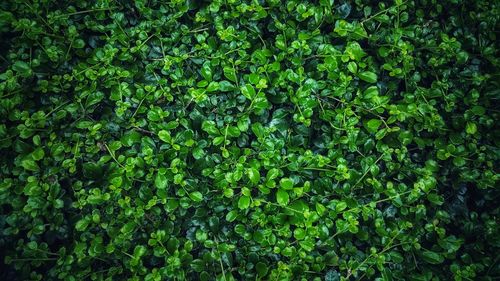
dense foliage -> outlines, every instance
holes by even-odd
[[[0,2],[0,221],[1,280],[421,280],[493,280],[500,275],[499,195],[498,191],[500,67],[498,41],[500,2],[488,0],[398,0],[394,1],[344,0],[272,0],[162,1],[158,0],[110,1],[5,0]]]

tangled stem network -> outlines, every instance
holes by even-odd
[[[251,0],[180,1],[140,0],[101,1],[0,0],[0,280],[224,280],[350,280],[458,280],[495,280],[500,274],[499,198],[498,193],[500,72],[498,40],[500,2],[484,0],[383,0]]]

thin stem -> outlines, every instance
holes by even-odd
[[[298,211],[289,207],[285,206],[272,202],[261,199],[259,199],[261,202],[269,204],[280,207],[284,208],[291,211],[299,214],[303,214],[303,212]]]
[[[155,135],[155,133],[151,131],[141,128],[137,126],[132,127],[134,128],[134,130],[145,133],[152,135]]]
[[[115,7],[110,7],[112,8],[104,8],[92,9],[80,11],[69,13],[57,16],[56,19],[59,18],[67,16],[70,16],[82,14],[95,12],[102,11],[106,11],[116,9]]]
[[[219,257],[218,258],[218,259],[220,263],[222,273],[224,280],[225,281],[227,281],[224,268],[221,256],[221,254],[218,249],[217,247],[216,249]],[[216,238],[214,240],[216,243],[218,247],[218,242]]]
[[[303,169],[308,170],[315,170],[320,171],[331,172],[334,170],[329,169],[314,167],[303,167]]]
[[[343,211],[340,213],[338,214],[342,214],[344,213],[353,211],[367,206],[371,204],[378,204],[384,202],[389,201],[402,195],[405,195],[412,192],[414,190],[409,190],[411,191],[408,191],[395,195],[382,199],[378,200],[374,202],[367,203],[361,206],[356,207]]]
[[[45,117],[48,117],[49,116],[56,111],[62,107],[69,103],[69,100],[64,102],[63,103],[58,106],[57,106],[45,115]]]
[[[354,190],[357,185],[363,180],[370,171],[370,170],[371,167],[367,169],[360,179],[356,182],[352,188]],[[385,154],[381,154],[373,164],[374,165],[375,165],[381,160],[384,155]]]
[[[368,18],[365,19],[360,22],[362,24],[369,21],[383,13],[385,13],[391,9],[391,8],[395,8],[393,7],[394,6],[390,7],[376,13]],[[395,6],[399,8],[399,7],[407,3],[407,1],[402,2],[401,4],[397,5]]]
[[[381,254],[395,247],[402,245],[404,243],[400,243],[392,246],[392,244],[398,235],[400,234],[402,230],[401,230],[395,235],[394,235],[388,243],[386,247],[380,252],[371,254],[366,258],[357,266],[352,270],[348,270],[347,280],[351,275],[353,271],[354,272],[366,263],[370,258],[376,254]]]
[[[9,136],[5,138],[1,139],[0,138],[0,142],[2,142],[16,137],[14,134],[13,136]]]
[[[195,33],[205,31],[210,29],[208,28],[199,28],[201,29],[197,29],[190,31],[188,32],[190,33]]]
[[[229,124],[227,124],[225,129],[224,140],[223,148],[225,151],[226,147],[226,143],[228,130]]]
[[[108,152],[112,158],[120,167],[125,168],[116,158],[114,154],[114,151],[113,153],[105,142],[104,145],[106,148]]]
[[[139,49],[145,44],[153,37],[157,35],[155,34],[150,35],[148,38],[147,38],[138,46],[136,47]]]
[[[346,129],[337,127],[334,125],[333,124],[330,120],[327,120],[331,127],[338,130],[346,131]],[[317,98],[317,99],[321,109],[324,115],[325,114],[326,114],[320,98],[319,97],[318,95]]]
[[[122,250],[121,252],[131,258],[134,259],[134,256]]]

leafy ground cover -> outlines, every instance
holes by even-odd
[[[500,2],[485,0],[308,1],[250,0],[185,1],[179,0],[94,1],[12,0],[0,2],[0,251],[2,260],[0,279],[7,280],[495,280],[500,274],[499,194],[498,189],[500,72],[498,39]]]

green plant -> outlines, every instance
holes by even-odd
[[[0,250],[3,262],[1,280],[444,280],[492,280],[499,275],[498,139],[499,57],[497,41],[500,7],[498,1],[431,0],[395,1],[299,1],[257,0],[177,1],[139,0],[133,1],[81,0],[69,2],[44,0],[13,0],[0,2],[0,205]]]

